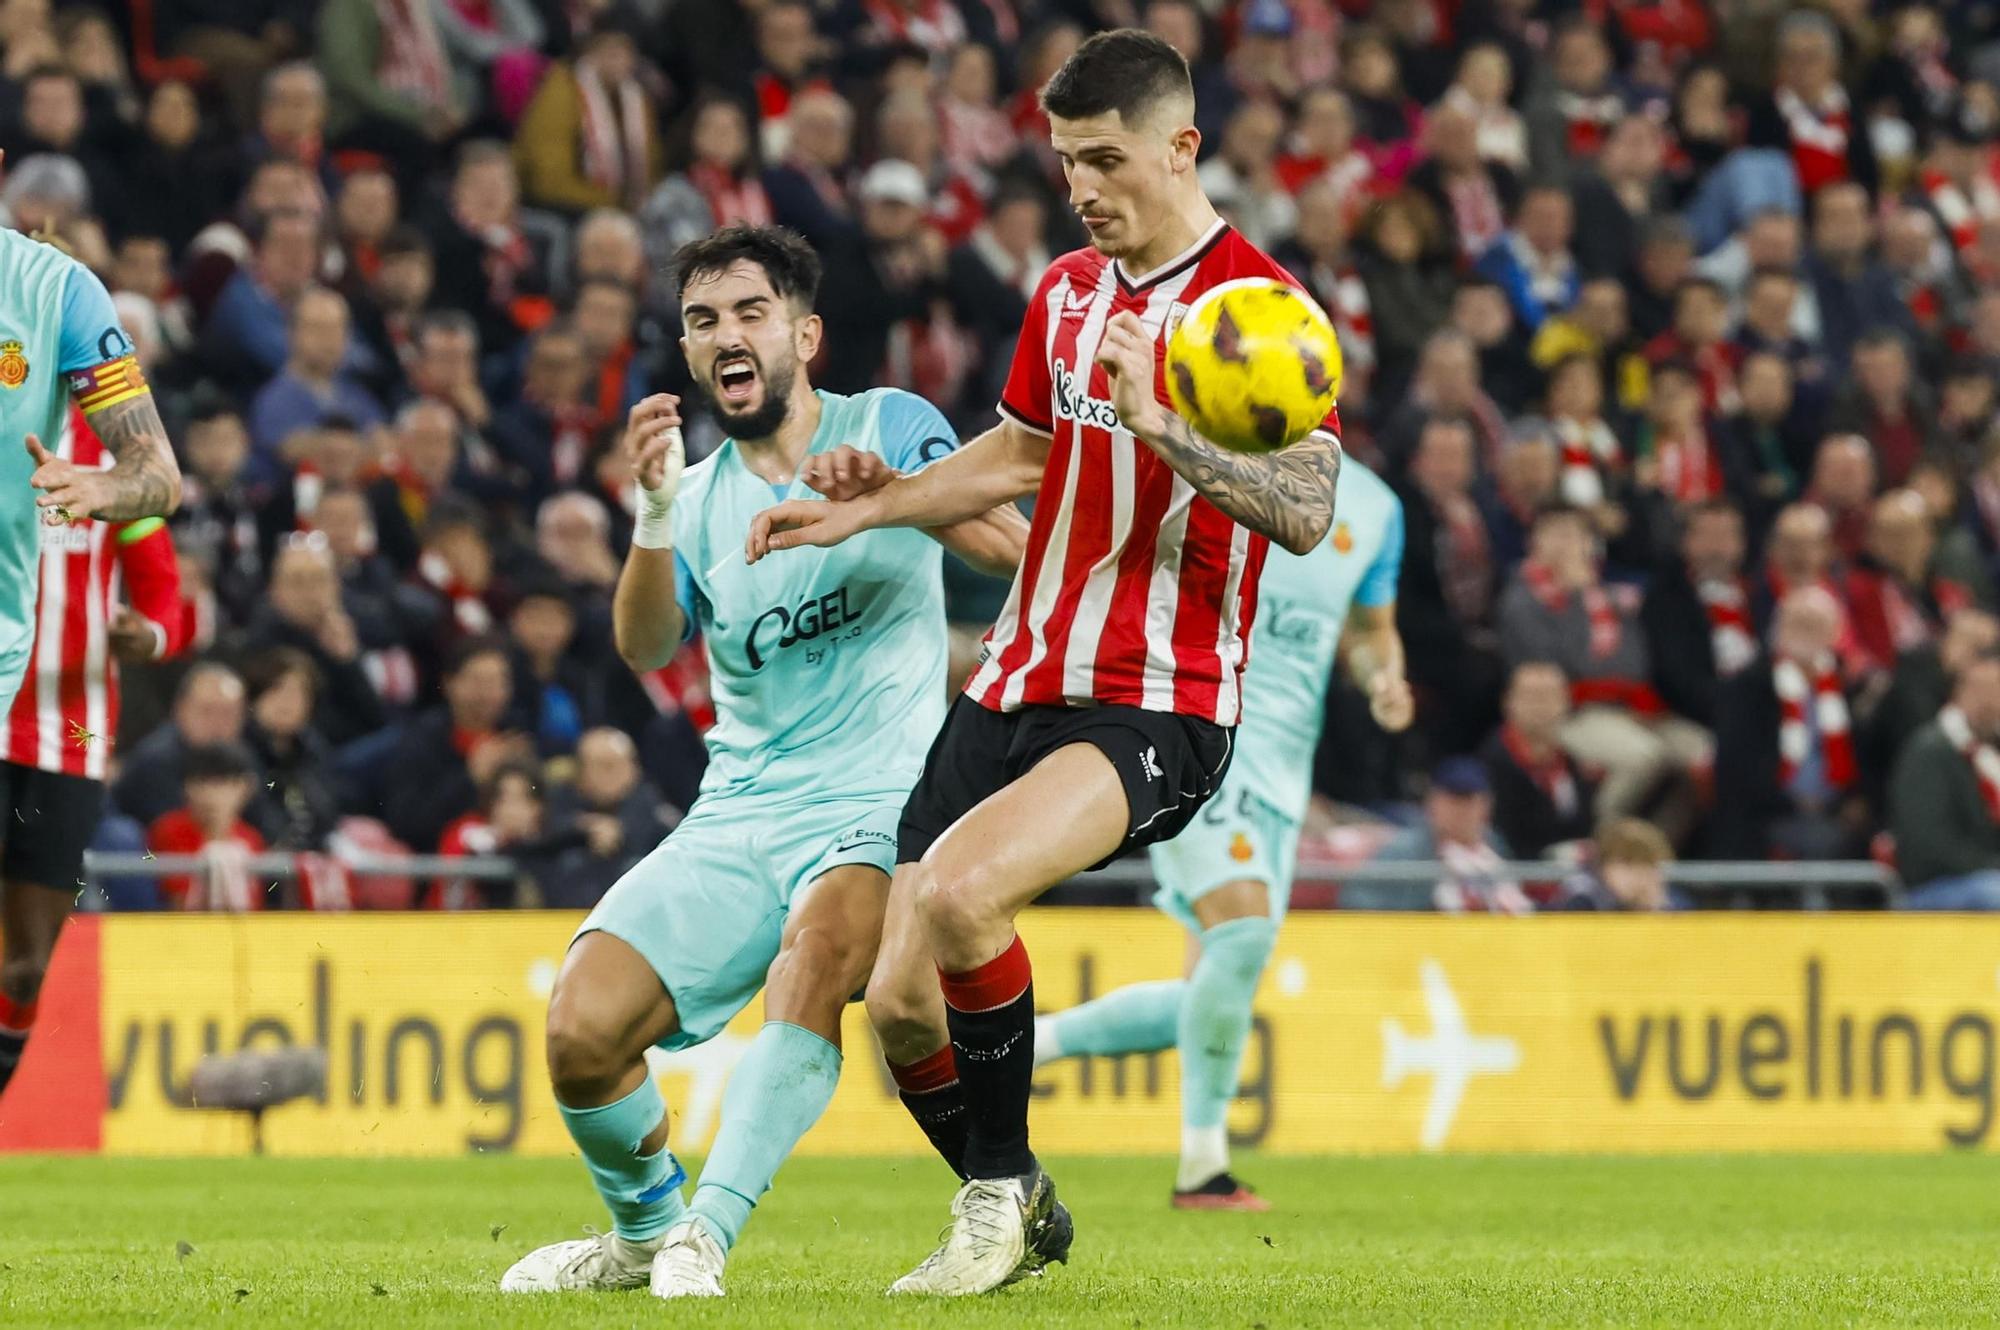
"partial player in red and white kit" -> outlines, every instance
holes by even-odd
[[[1199,138],[1187,65],[1171,46],[1145,33],[1120,29],[1085,41],[1041,92],[1053,142],[1092,246],[1058,260],[1041,282],[1016,349],[1000,427],[912,477],[884,478],[875,463],[840,451],[813,460],[805,479],[832,501],[783,502],[754,522],[746,554],[834,544],[873,526],[942,526],[1036,494],[1029,547],[981,662],[935,743],[900,823],[897,871],[868,1007],[912,1114],[965,1182],[945,1244],[891,1292],[983,1293],[1067,1256],[1069,1221],[1027,1143],[1033,1007],[1029,960],[1012,924],[1017,912],[1053,885],[1136,847],[1173,837],[1216,788],[1229,762],[1259,571],[1269,539],[1303,555],[1328,533],[1340,458],[1336,419],[1291,448],[1257,457],[1229,452],[1201,438],[1170,409],[1158,372],[1167,338],[1190,300],[1225,280],[1287,274],[1218,218],[1194,174]]]
[[[175,549],[162,518],[127,522],[78,521],[43,528],[36,634],[31,660],[6,721],[4,762],[0,762],[0,902],[4,902],[4,970],[0,970],[0,1094],[12,1077],[34,1021],[40,984],[61,927],[78,894],[85,851],[101,816],[118,713],[117,660],[160,660],[179,650],[184,626]],[[109,469],[113,460],[80,412],[71,408],[56,455],[84,469]]]

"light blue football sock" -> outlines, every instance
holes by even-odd
[[[1137,983],[1117,988],[1097,998],[1037,1021],[1035,1059],[1038,1066],[1063,1058],[1082,1056],[1108,1056],[1161,1051],[1175,1046],[1186,980],[1177,979]]]
[[[658,1237],[685,1211],[685,1205],[679,1190],[687,1175],[669,1148],[648,1155],[637,1154],[641,1145],[666,1116],[666,1105],[650,1073],[634,1091],[609,1105],[577,1109],[558,1103],[558,1108],[613,1219],[614,1233],[630,1241],[640,1242]]]
[[[819,1035],[790,1023],[771,1021],[763,1025],[731,1075],[723,1100],[721,1124],[701,1175],[689,1212],[727,1252],[740,1234],[758,1200],[770,1187],[776,1172],[802,1136],[824,1112],[837,1086],[843,1058],[840,1050]]]
[[[1254,996],[1277,933],[1275,920],[1263,915],[1229,919],[1200,933],[1202,953],[1188,982],[1179,1014],[1177,1044],[1181,1058],[1183,1123],[1186,1128],[1220,1128],[1237,1088],[1242,1054],[1252,1024]]]

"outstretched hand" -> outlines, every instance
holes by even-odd
[[[866,506],[859,501],[789,500],[759,513],[752,520],[745,547],[745,561],[752,566],[772,551],[804,547],[831,547],[868,528]]]
[[[825,453],[809,455],[800,471],[800,478],[807,486],[831,500],[842,501],[855,498],[878,489],[896,479],[899,473],[878,454],[846,445],[842,445]]]

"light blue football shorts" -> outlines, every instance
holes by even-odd
[[[788,915],[819,877],[838,865],[862,864],[893,873],[902,797],[778,804],[768,800],[701,800],[659,846],[620,878],[585,919],[576,936],[595,930],[620,938],[639,952],[659,976],[678,1010],[680,1029],[659,1045],[671,1051],[691,1047],[712,1038],[757,995],[776,956]]]
[[[1201,931],[1193,902],[1225,885],[1239,880],[1262,881],[1269,889],[1271,918],[1282,921],[1289,903],[1296,866],[1300,822],[1259,794],[1253,781],[1237,778],[1245,769],[1239,764],[1192,822],[1171,841],[1149,847],[1150,862],[1158,884],[1154,904],[1193,932]]]

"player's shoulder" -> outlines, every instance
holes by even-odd
[[[1226,227],[1202,264],[1201,275],[1204,286],[1255,278],[1271,278],[1293,286],[1301,285],[1295,276],[1274,258],[1249,240],[1233,227]]]
[[[1110,260],[1097,250],[1088,245],[1062,254],[1053,260],[1045,271],[1039,285],[1045,293],[1067,278],[1073,288],[1084,286],[1095,286],[1101,279],[1105,268]]]
[[[900,469],[913,469],[955,450],[958,444],[957,435],[939,408],[927,399],[915,393],[896,387],[877,387],[846,399],[849,408],[855,412],[848,437],[840,440],[879,454]]]

